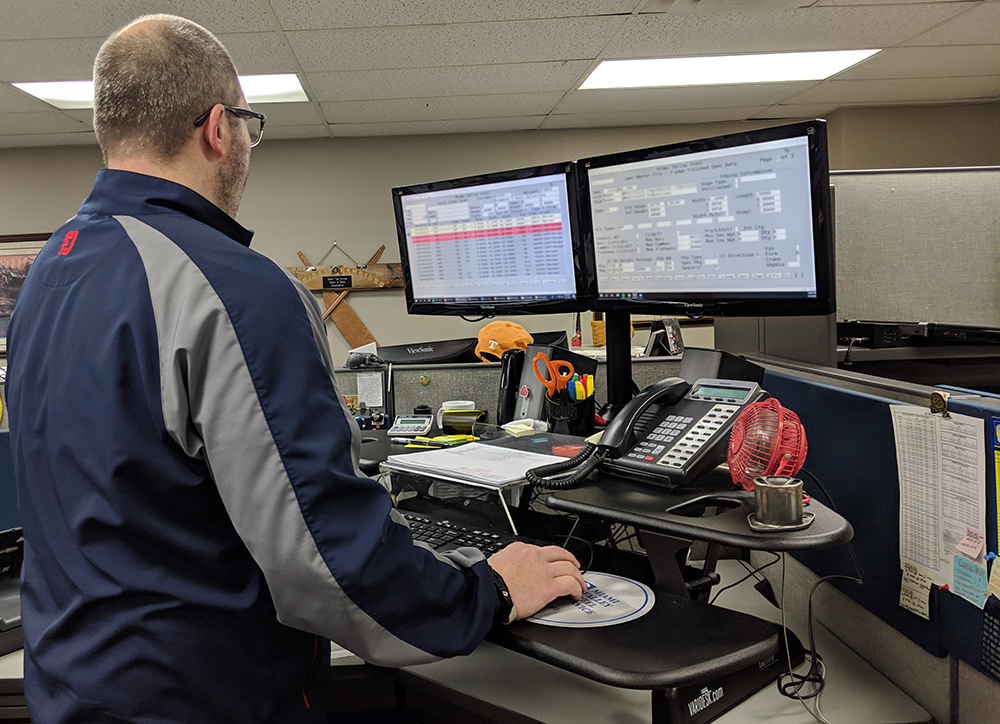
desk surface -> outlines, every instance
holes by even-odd
[[[734,488],[727,472],[717,471],[701,478],[697,487],[692,486],[670,489],[596,473],[582,487],[553,493],[545,501],[551,509],[623,523],[646,530],[755,550],[798,550],[829,547],[845,543],[853,537],[853,529],[847,521],[814,499],[804,510],[815,515],[813,523],[804,530],[773,532],[758,532],[751,529],[747,518],[754,512],[754,497],[752,492]],[[697,517],[706,505],[719,506],[720,514],[708,517]]]
[[[469,656],[403,669],[403,679],[409,685],[425,685],[475,699],[500,712],[516,712],[524,723],[534,721],[550,724],[578,724],[583,721],[610,722],[617,724],[647,724],[650,720],[649,692],[618,688],[593,681],[486,642]],[[895,724],[932,721],[927,712],[822,627],[816,626],[817,646],[827,666],[827,687],[820,701],[823,712],[831,721],[858,724]],[[718,724],[745,724],[774,721],[784,724],[816,724],[800,703],[781,696],[773,683],[714,721]],[[720,595],[720,605],[773,621],[780,621],[780,613],[752,588],[752,579]],[[744,569],[735,561],[721,561],[718,566],[724,581],[739,580]],[[806,640],[805,612],[788,612],[789,628]]]

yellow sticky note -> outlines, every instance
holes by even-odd
[[[993,559],[991,566],[991,573],[988,584],[988,589],[990,593],[1000,599],[1000,563],[999,565],[1000,559]]]

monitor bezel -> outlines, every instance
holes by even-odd
[[[817,119],[808,121],[681,142],[582,159],[577,162],[578,172],[581,248],[585,257],[586,293],[592,311],[692,317],[728,316],[739,317],[784,316],[811,316],[832,314],[836,308],[833,226],[826,121]],[[659,159],[803,136],[808,140],[810,188],[817,288],[815,297],[736,294],[677,294],[673,299],[599,298],[598,291],[588,169]]]
[[[587,277],[582,264],[582,251],[579,226],[580,219],[578,177],[575,163],[567,161],[432,182],[397,187],[392,189],[393,202],[407,310],[407,314],[450,316],[514,316],[588,311],[585,282]],[[410,261],[402,205],[403,197],[432,191],[453,190],[560,174],[566,178],[567,199],[575,291],[575,299],[494,301],[489,303],[468,301],[442,302],[421,302],[414,298]]]

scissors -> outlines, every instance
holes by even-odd
[[[554,397],[556,393],[564,389],[569,381],[573,376],[575,370],[573,364],[567,361],[561,360],[552,361],[544,352],[539,352],[534,358],[532,363],[536,377],[547,388],[549,397]],[[540,372],[538,364],[540,360],[545,364],[545,372]]]

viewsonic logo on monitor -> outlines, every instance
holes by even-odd
[[[418,347],[407,347],[406,349],[408,354],[412,354],[431,353],[435,351],[433,346],[429,345],[425,345]]]

